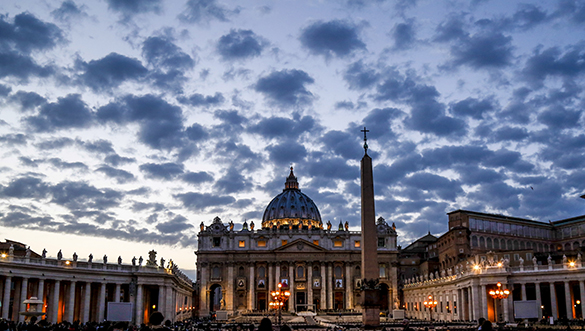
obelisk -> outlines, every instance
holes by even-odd
[[[365,329],[372,329],[380,325],[379,307],[379,290],[377,287],[379,274],[377,258],[377,232],[375,220],[375,208],[373,179],[372,160],[367,153],[368,148],[366,132],[370,132],[364,127],[364,148],[365,152],[361,162],[361,243],[362,283],[363,289],[362,296],[363,300],[362,307],[362,319]]]

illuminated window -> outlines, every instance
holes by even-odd
[[[240,240],[239,243],[239,247],[245,247],[245,241],[244,240]]]
[[[318,246],[319,244],[319,240],[313,240],[313,244]]]
[[[283,246],[287,244],[289,242],[286,240],[282,240],[281,245]]]
[[[386,278],[386,268],[384,264],[379,264],[379,277],[382,278]]]
[[[334,247],[342,247],[342,241],[340,240],[334,240]]]
[[[258,247],[266,247],[266,240],[259,240],[257,241]]]
[[[354,247],[359,248],[361,247],[361,242],[358,240],[357,239],[354,243]]]

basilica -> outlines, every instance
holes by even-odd
[[[197,266],[197,288],[199,304],[199,316],[208,316],[211,311],[225,311],[230,315],[241,313],[268,310],[271,291],[277,289],[279,283],[291,293],[286,309],[291,312],[348,311],[361,311],[361,277],[361,232],[349,230],[347,222],[334,229],[329,220],[324,224],[317,206],[312,199],[302,192],[291,167],[283,192],[274,197],[265,209],[260,228],[255,228],[254,223],[245,222],[240,229],[235,229],[232,222],[225,224],[217,217],[208,225],[202,224],[198,235]],[[377,221],[377,255],[381,293],[381,312],[398,308],[397,277],[397,233],[394,225],[390,226],[381,216]]]

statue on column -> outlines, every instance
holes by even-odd
[[[88,257],[88,262],[91,263],[92,263],[93,259],[93,254],[90,253]]]
[[[521,256],[519,259],[519,264],[522,268],[524,264],[524,260]]]
[[[552,265],[553,263],[551,255],[549,254],[547,258],[547,261],[548,265]]]
[[[328,219],[327,224],[327,230],[330,231],[332,227],[332,225],[330,221]]]
[[[12,243],[9,248],[9,256],[13,256],[14,254],[14,246]]]
[[[41,256],[43,259],[47,257],[46,256],[47,250],[44,248],[42,252],[42,256]]]
[[[201,222],[200,225],[200,230],[201,232],[204,231],[204,227],[205,227],[203,222]]]
[[[537,260],[538,259],[534,256],[532,259],[534,267],[535,266],[537,266],[538,265]]]
[[[103,264],[107,264],[107,255],[104,255],[103,258]]]
[[[73,254],[73,260],[75,263],[78,259],[78,256],[75,251]]]
[[[562,260],[563,264],[567,264],[568,262],[568,260],[565,254],[563,254]]]
[[[118,258],[118,265],[121,265],[122,263],[122,259],[120,255]]]
[[[62,259],[62,253],[60,249],[57,255],[57,259],[60,260]]]
[[[136,260],[137,260],[135,256],[132,258],[132,265],[135,266],[136,264]]]
[[[250,223],[250,227],[251,231],[253,231],[255,226],[254,222],[252,220]]]
[[[31,254],[31,250],[29,245],[26,249],[25,257],[28,258],[30,258]]]
[[[345,223],[345,231],[348,231],[349,227],[347,220]]]
[[[229,226],[230,231],[233,231],[234,225],[233,221],[231,220],[230,219]]]
[[[163,268],[164,268],[165,263],[165,259],[162,257],[161,256],[160,263],[160,267]]]
[[[143,257],[141,256],[140,255],[138,262],[139,262],[139,266],[142,266],[143,261]]]

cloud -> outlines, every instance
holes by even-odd
[[[450,108],[453,115],[462,116],[468,116],[475,119],[480,120],[484,118],[484,114],[492,113],[495,109],[492,99],[485,99],[481,100],[470,97],[458,102],[451,103]]]
[[[117,154],[109,154],[111,155],[107,155],[104,159],[104,162],[112,166],[117,166],[136,162],[136,159],[134,158],[123,157]]]
[[[148,13],[148,12],[159,13],[161,10],[162,0],[106,0],[108,4],[108,7],[110,10],[118,12],[122,14],[127,18],[129,18],[137,14]]]
[[[301,31],[300,41],[302,45],[315,55],[322,55],[328,58],[335,56],[341,58],[346,57],[359,50],[366,50],[366,45],[359,39],[359,28],[350,22],[341,20],[333,20],[328,22],[318,21],[308,26]]]
[[[23,112],[35,109],[35,108],[44,104],[48,101],[45,98],[35,92],[18,91],[9,97],[9,100],[19,104]]]
[[[208,137],[209,135],[205,128],[201,125],[197,123],[195,123],[186,129],[187,138],[193,141],[199,141],[204,139]]]
[[[178,215],[171,220],[167,222],[157,224],[156,227],[157,230],[164,234],[171,233],[179,233],[188,229],[193,228],[193,225],[187,223],[188,219],[183,216]]]
[[[465,30],[466,28],[466,23],[462,20],[465,18],[465,14],[450,14],[447,20],[439,24],[435,30],[435,34],[432,40],[439,42],[447,42],[455,40],[462,40],[468,37],[469,33]]]
[[[403,180],[403,184],[410,188],[414,188],[434,194],[439,199],[454,201],[458,195],[463,194],[464,192],[459,181],[455,180],[451,180],[442,176],[424,172],[420,173],[417,173]]]
[[[181,164],[172,163],[167,163],[159,164],[149,163],[140,165],[140,170],[144,173],[146,178],[170,180],[184,173],[184,166]]]
[[[79,81],[83,84],[98,92],[105,91],[110,91],[127,81],[138,81],[142,79],[147,75],[148,71],[139,60],[116,53],[112,52],[103,58],[96,60],[92,60],[88,63],[78,60],[76,66],[83,71],[78,77]]]
[[[214,191],[221,192],[221,193],[230,194],[249,190],[251,186],[248,179],[243,176],[239,170],[234,167],[230,167],[224,175],[215,182],[214,187]]]
[[[0,143],[2,143],[12,145],[26,145],[27,143],[28,137],[23,134],[8,134],[0,136]]]
[[[308,153],[304,145],[300,144],[293,140],[285,140],[278,144],[271,145],[266,148],[269,153],[269,159],[277,165],[287,165],[293,163],[301,163],[308,154]]]
[[[85,4],[79,7],[71,0],[66,0],[62,2],[60,7],[52,11],[51,14],[56,20],[63,22],[69,22],[74,19],[79,18],[84,18],[89,16],[85,11],[86,7]]]
[[[552,47],[542,50],[542,47],[537,47],[530,58],[526,62],[525,66],[522,70],[522,75],[527,82],[539,88],[547,77],[558,77],[564,79],[573,78],[582,75],[585,70],[585,48],[580,45],[577,46],[573,45],[568,48],[566,52],[562,53],[558,47]]]
[[[582,127],[579,123],[581,118],[582,110],[571,110],[559,105],[559,106],[552,107],[538,114],[537,118],[540,123],[547,125],[550,129],[557,130],[562,130],[564,129]]]
[[[268,42],[261,37],[256,35],[252,30],[235,29],[231,29],[229,33],[220,37],[217,43],[216,48],[222,59],[226,61],[237,60],[242,60],[260,56],[264,48],[267,46]]]
[[[129,182],[135,181],[135,176],[131,173],[127,171],[121,169],[117,169],[107,165],[103,165],[94,171],[99,172],[100,172],[107,176],[108,177],[116,180],[118,184],[123,184]]]
[[[48,77],[54,73],[55,69],[51,65],[41,66],[36,63],[33,58],[27,55],[22,55],[13,51],[0,51],[0,78],[9,77],[14,77],[19,79],[23,83],[27,81],[32,76],[43,78]]]
[[[179,47],[174,44],[174,39],[167,36],[152,36],[143,41],[142,54],[153,71],[149,75],[154,81],[155,86],[180,92],[182,84],[187,80],[185,73],[193,68],[196,63],[192,57],[182,51]]]
[[[222,93],[216,92],[213,96],[209,95],[207,96],[197,93],[192,94],[191,96],[187,97],[182,96],[177,98],[180,103],[196,107],[200,107],[207,108],[212,106],[216,106],[220,105],[224,103],[225,99]]]
[[[351,64],[347,69],[344,74],[344,79],[348,84],[351,89],[358,90],[365,89],[371,87],[378,82],[381,76],[376,70],[367,66],[360,60]]]
[[[248,131],[262,136],[269,139],[274,138],[296,138],[304,133],[313,131],[318,125],[313,117],[309,116],[305,116],[301,117],[295,114],[292,119],[281,117],[270,117],[261,119],[258,123],[248,126]]]
[[[111,189],[99,189],[91,185],[82,182],[64,181],[66,182],[59,183],[51,187],[50,189],[53,199],[50,201],[66,207],[72,210],[77,210],[96,209],[101,210],[113,207],[119,205],[120,201],[123,197],[121,193]]]
[[[262,94],[276,104],[283,106],[302,106],[310,104],[314,97],[312,93],[308,91],[305,85],[314,83],[314,79],[305,72],[301,70],[293,69],[290,70],[286,69],[279,71],[275,71],[266,76],[260,78],[255,85],[254,89]]]
[[[416,38],[416,33],[413,18],[403,23],[397,23],[393,28],[390,34],[394,42],[392,49],[397,51],[406,50],[412,48],[417,41]]]
[[[321,138],[321,140],[325,146],[326,150],[333,152],[333,154],[341,156],[346,159],[358,159],[362,155],[363,151],[361,147],[360,136],[356,134],[349,134],[351,133],[335,130],[331,130],[324,134]]]
[[[460,40],[451,47],[451,54],[452,58],[450,66],[452,67],[462,65],[466,65],[474,69],[480,69],[501,68],[510,65],[513,58],[512,52],[514,48],[511,43],[512,39],[510,36],[505,36],[500,32],[484,31]]]
[[[192,184],[199,184],[207,182],[211,182],[215,179],[214,178],[210,173],[203,171],[199,171],[201,172],[185,172],[181,177],[181,179],[185,182]]]
[[[178,17],[180,21],[187,23],[196,23],[202,25],[208,25],[212,20],[216,20],[222,22],[230,21],[228,17],[240,13],[238,8],[231,10],[219,4],[214,0],[188,0],[185,9]]]
[[[88,169],[87,165],[81,162],[68,162],[64,161],[59,158],[51,158],[47,160],[49,161],[48,162],[55,167],[61,170],[70,169],[75,169],[85,171]]]
[[[63,32],[55,24],[44,22],[38,19],[33,15],[29,13],[22,13],[15,16],[13,24],[6,21],[6,16],[0,16],[0,51],[5,52],[8,50],[16,50],[23,53],[28,54],[34,51],[44,51],[52,49],[59,44],[64,42]]]
[[[81,95],[77,94],[70,94],[66,96],[58,98],[57,103],[48,103],[41,106],[38,115],[25,118],[26,123],[36,132],[54,132],[63,129],[86,128],[92,124],[94,119],[94,114],[89,108],[83,100],[81,100]]]
[[[44,182],[40,179],[32,176],[26,176],[28,177],[23,177],[12,180],[7,186],[0,186],[0,194],[5,197],[10,198],[14,198],[23,199],[27,198],[42,199],[46,198],[49,191],[49,185]]]
[[[189,192],[187,193],[177,194],[173,196],[182,202],[183,206],[188,209],[196,211],[201,211],[206,209],[210,207],[225,206],[232,204],[236,201],[232,196],[224,195],[217,195],[206,193]]]

